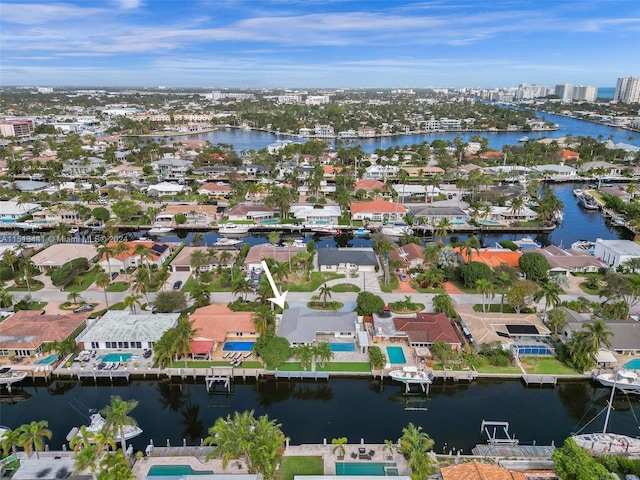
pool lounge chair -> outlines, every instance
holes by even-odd
[[[242,358],[247,359],[245,358],[249,358],[252,354],[252,352],[250,351],[246,353],[245,353]]]
[[[230,353],[231,352],[225,352],[223,356],[222,355],[222,359],[225,359],[229,357]]]

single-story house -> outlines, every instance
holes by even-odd
[[[252,318],[253,312],[235,312],[222,305],[212,304],[207,306],[196,309],[189,319],[196,333],[191,345],[191,351],[193,355],[208,355],[221,344],[228,340],[235,340],[252,341],[258,337]]]
[[[449,343],[454,350],[460,350],[462,346],[462,342],[445,313],[418,313],[412,317],[394,317],[393,321],[397,335],[405,338],[408,342],[409,346],[415,348],[426,347],[430,347],[436,342],[444,342]]]
[[[261,261],[270,257],[279,263],[288,262],[294,258],[300,251],[306,251],[306,246],[300,245],[274,246],[270,244],[259,244],[251,247],[244,260],[243,264],[246,271],[252,271],[262,267]]]
[[[622,172],[626,167],[622,165],[618,165],[607,162],[601,161],[584,162],[580,167],[580,172],[588,175],[599,176],[614,177],[618,177],[622,175]]]
[[[563,275],[567,276],[570,273],[596,273],[601,269],[603,264],[587,251],[583,251],[571,249],[562,249],[553,245],[551,245],[543,248],[532,250],[545,256],[550,266],[549,275]]]
[[[519,221],[523,222],[536,220],[537,216],[537,213],[528,207],[523,207],[518,211],[513,211],[511,207],[491,206],[490,209],[490,219],[496,221]]]
[[[179,184],[167,182],[163,182],[148,186],[146,189],[147,194],[152,196],[155,195],[173,195],[182,193],[186,190],[186,186]]]
[[[50,185],[50,183],[44,181],[30,180],[15,180],[12,185],[18,190],[22,192],[34,192],[45,191]]]
[[[164,226],[175,226],[175,216],[179,214],[184,214],[186,218],[185,225],[202,226],[207,226],[216,221],[220,216],[217,205],[167,205],[162,212],[158,213],[154,220],[157,225]]]
[[[31,311],[27,310],[20,310],[0,323],[0,356],[8,356],[27,357],[40,353],[43,345],[53,341],[63,341],[83,326],[90,313],[44,314],[44,310]]]
[[[124,270],[142,265],[155,265],[160,269],[163,264],[171,255],[171,247],[167,244],[152,242],[134,241],[132,242],[108,242],[110,247],[117,244],[123,244],[127,246],[128,250],[108,258],[104,254],[98,263],[105,271],[110,272]],[[136,252],[136,246],[143,245],[151,251],[149,257],[143,258]]]
[[[230,185],[224,183],[216,182],[207,182],[198,188],[197,193],[201,195],[206,195],[211,197],[222,198],[226,196],[230,195],[231,191]]]
[[[39,223],[57,224],[62,222],[67,223],[75,223],[80,222],[81,218],[78,212],[69,208],[68,210],[54,210],[48,208],[32,213],[34,223],[35,222]]]
[[[454,250],[459,253],[465,262],[478,262],[483,263],[493,268],[506,265],[515,268],[519,268],[519,259],[523,252],[502,248],[484,248],[477,250],[472,250],[469,255],[465,250],[460,247],[456,247]]]
[[[184,246],[171,262],[171,268],[173,272],[182,272],[186,271],[191,272],[195,272],[195,268],[191,266],[191,254],[195,251],[201,251],[209,254],[214,251],[215,255],[209,255],[207,265],[200,267],[200,272],[214,270],[220,263],[222,250],[229,253],[224,255],[229,257],[222,266],[224,268],[228,268],[235,263],[239,253],[239,250],[235,249],[213,250],[215,249],[204,247],[198,247]]]
[[[261,205],[239,204],[231,208],[227,213],[228,220],[232,222],[235,221],[241,221],[254,220],[259,221],[274,218],[276,214],[275,209]]]
[[[610,350],[617,354],[636,355],[640,355],[640,322],[633,320],[609,320],[605,323],[613,334],[609,339],[611,346]],[[568,316],[568,320],[561,333],[569,340],[575,332],[582,330],[585,324],[591,323],[592,319],[579,314],[578,315]]]
[[[128,178],[134,180],[140,179],[143,175],[143,171],[142,167],[135,166],[129,165],[120,165],[109,168],[105,171],[106,175],[110,176],[114,176],[122,178]]]
[[[355,339],[360,327],[356,312],[336,312],[309,310],[305,308],[298,307],[285,310],[277,327],[277,335],[286,338],[292,346],[313,344],[317,339],[318,335],[324,335],[344,339]]]
[[[90,265],[97,254],[96,247],[92,244],[64,243],[59,244],[53,244],[32,256],[31,260],[36,267],[42,272],[46,271],[53,268],[58,268],[70,261],[79,258],[86,258]]]
[[[558,478],[552,470],[528,470],[511,470],[502,466],[494,465],[478,462],[470,462],[442,467],[440,470],[441,480],[517,480],[538,479],[557,480]]]
[[[593,254],[596,259],[605,264],[611,267],[616,268],[631,259],[636,258],[640,258],[640,245],[634,241],[628,240],[607,240],[597,239]]]
[[[389,253],[389,260],[395,260],[401,262],[406,269],[411,269],[422,268],[424,264],[424,248],[420,245],[410,243],[395,249]]]
[[[87,327],[76,339],[76,343],[80,349],[95,349],[108,350],[131,349],[150,349],[162,336],[168,330],[176,326],[180,313],[159,313],[153,314],[149,312],[134,314],[128,310],[108,310],[99,320],[95,319],[87,322]]]
[[[380,199],[376,199],[368,202],[352,203],[350,208],[351,212],[351,216],[353,220],[367,220],[380,222],[383,221],[402,221],[407,213],[406,207],[401,203]]]
[[[629,202],[631,198],[631,194],[626,191],[624,187],[620,186],[604,186],[600,188],[599,193],[603,195],[607,195],[619,198],[621,200],[624,202]]]
[[[357,271],[372,272],[376,271],[379,266],[377,257],[372,248],[344,248],[326,247],[317,249],[317,261],[320,272],[346,272]]]
[[[20,203],[16,201],[0,201],[0,222],[7,223],[14,222],[18,219],[41,208],[40,205],[33,203]]]
[[[356,192],[359,190],[365,190],[369,194],[376,192],[379,192],[381,195],[388,191],[387,190],[386,185],[382,181],[374,179],[361,179],[356,182],[352,191]]]
[[[290,208],[290,215],[297,219],[301,219],[304,224],[337,225],[341,215],[341,210],[339,205],[324,205],[317,208],[313,205],[292,205]]]
[[[562,164],[546,164],[542,165],[538,165],[531,167],[531,171],[535,171],[547,176],[567,178],[573,178],[577,176],[577,171],[575,168]]]
[[[512,349],[516,352],[527,352],[528,347],[536,347],[543,349],[547,348],[547,353],[552,353],[552,347],[548,346],[550,342],[550,330],[546,327],[537,314],[472,313],[459,313],[460,321],[464,333],[472,344],[478,348],[482,344],[498,342],[502,345],[503,349]]]
[[[421,205],[419,206],[411,206],[410,209],[413,217],[421,223],[437,224],[441,219],[446,218],[455,226],[456,225],[466,224],[470,220],[470,216],[458,206],[443,206]]]
[[[399,167],[392,165],[371,165],[365,169],[364,178],[369,179],[380,179],[384,180],[390,178],[395,178],[399,170]]]

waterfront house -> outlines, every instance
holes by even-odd
[[[424,262],[424,248],[420,245],[410,243],[396,248],[389,253],[389,261],[394,260],[400,262],[405,269],[419,269],[423,268]]]
[[[597,239],[594,250],[594,257],[604,264],[610,267],[616,268],[631,259],[640,258],[640,245],[634,241],[628,240],[607,240]]]
[[[204,176],[212,179],[225,178],[232,173],[237,171],[234,167],[223,165],[213,165],[209,166],[203,166],[193,170],[193,173],[200,176]]]
[[[237,172],[245,176],[250,177],[268,176],[270,174],[270,170],[266,167],[259,165],[250,164],[248,165],[243,165],[238,168]]]
[[[150,164],[155,174],[160,176],[163,180],[171,180],[182,179],[186,177],[188,171],[192,169],[193,165],[192,161],[171,157],[167,157]]]
[[[129,179],[135,181],[137,181],[143,177],[143,171],[142,167],[130,165],[120,165],[109,168],[105,173],[108,176],[113,176],[122,179]]]
[[[531,167],[531,171],[537,172],[545,176],[545,178],[550,178],[556,180],[563,180],[567,181],[577,179],[577,170],[574,168],[567,165],[561,164],[546,164],[542,165],[538,165]]]
[[[80,349],[92,350],[96,349],[117,351],[123,349],[151,349],[164,333],[177,325],[180,313],[155,313],[147,312],[134,314],[128,310],[107,310],[100,319],[87,321],[87,327],[76,337],[76,343]]]
[[[435,225],[443,219],[449,220],[454,227],[467,224],[471,217],[463,210],[459,207],[454,205],[448,206],[418,205],[412,205],[410,208],[411,214],[418,223]]]
[[[320,272],[332,272],[349,274],[351,272],[376,272],[379,268],[378,259],[372,248],[343,248],[327,247],[317,249],[317,259],[318,267]]]
[[[42,225],[49,224],[46,226],[54,226],[60,223],[79,223],[81,219],[79,213],[76,211],[71,209],[70,206],[66,209],[64,204],[53,208],[47,208],[34,212],[32,215],[34,223],[37,223]]]
[[[58,268],[72,260],[80,258],[85,258],[91,264],[97,255],[96,247],[92,244],[68,243],[61,243],[57,244],[53,244],[37,253],[30,258],[33,264],[43,273],[51,269]]]
[[[217,221],[220,217],[217,206],[213,205],[167,205],[162,212],[158,213],[154,220],[155,224],[159,226],[176,226],[175,217],[181,213],[186,216],[185,226],[190,226],[194,228],[201,228],[206,227]]]
[[[263,205],[239,204],[231,208],[227,213],[228,221],[246,221],[250,220],[257,221],[274,218],[276,213],[274,209]]]
[[[223,250],[217,250],[213,247],[197,247],[185,246],[180,251],[173,259],[171,262],[171,270],[174,272],[195,272],[195,268],[191,264],[191,254],[195,251],[201,251],[208,254],[207,264],[199,268],[201,272],[208,271],[212,271],[217,268],[220,263],[220,252]],[[220,266],[223,268],[229,268],[234,265],[239,253],[238,249],[226,249],[229,253],[229,258],[225,263]],[[211,253],[215,253],[215,255],[210,255]]]
[[[610,350],[616,354],[633,355],[640,355],[640,321],[621,319],[619,320],[607,320],[606,325],[613,334],[609,338],[611,345]],[[561,333],[567,341],[571,339],[576,332],[583,330],[585,325],[593,321],[589,315],[580,314],[567,309],[564,310],[568,312],[567,321]]]
[[[508,222],[525,222],[534,221],[537,217],[537,213],[527,206],[517,211],[513,211],[511,207],[491,206],[489,217],[491,220],[503,223]]]
[[[401,169],[406,172],[410,176],[408,177],[421,180],[426,177],[443,176],[445,172],[442,168],[435,166],[429,166],[415,167],[405,166]]]
[[[620,177],[625,167],[624,165],[618,165],[602,161],[593,161],[591,162],[586,162],[580,166],[579,170],[582,175],[596,177]]]
[[[524,314],[484,313],[465,313],[459,312],[460,324],[464,333],[472,345],[477,348],[484,344],[499,342],[504,350],[511,349],[515,353],[526,354],[536,350],[540,354],[553,355],[553,349],[550,345],[550,330],[546,327],[537,314]]]
[[[129,248],[122,253],[110,257],[102,256],[98,263],[106,272],[117,272],[121,270],[125,270],[143,265],[154,265],[158,268],[162,268],[163,263],[171,256],[171,248],[168,244],[146,241],[133,241],[131,242],[108,242],[110,247],[120,243],[124,244]],[[142,258],[136,251],[137,245],[143,245],[148,248],[150,252],[148,257]]]
[[[603,195],[607,195],[619,198],[622,202],[630,202],[631,196],[625,189],[626,186],[618,185],[613,186],[604,186],[599,189],[599,193]]]
[[[11,184],[15,189],[21,192],[28,192],[30,193],[43,192],[50,188],[51,184],[47,182],[43,181],[33,180],[16,180]]]
[[[371,165],[365,169],[365,172],[363,178],[368,179],[375,179],[385,181],[390,178],[395,178],[399,170],[398,166],[390,165]]]
[[[407,213],[406,207],[401,203],[380,199],[376,199],[371,201],[355,203],[351,203],[350,210],[352,220],[360,221],[367,220],[377,222],[394,222],[403,221]]]
[[[196,332],[194,339],[190,343],[192,355],[208,355],[226,341],[255,341],[258,336],[252,318],[253,312],[233,312],[224,305],[212,304],[196,309],[189,317],[192,327]]]
[[[90,313],[86,313],[45,314],[44,310],[21,310],[0,322],[0,357],[14,356],[19,357],[29,357],[40,353],[44,344],[54,341],[63,341],[83,326]]]
[[[28,214],[40,209],[40,205],[35,203],[22,203],[15,201],[0,201],[0,222],[7,223],[11,223]]]
[[[313,205],[305,205],[300,204],[290,206],[290,215],[303,223],[312,225],[316,224],[323,225],[338,225],[338,222],[341,216],[341,210],[339,205],[321,205],[317,206]]]
[[[566,162],[578,162],[580,159],[580,154],[577,152],[571,150],[565,149],[563,149],[562,152],[561,157],[562,155],[562,160]]]
[[[287,339],[291,346],[310,345],[323,339],[318,337],[324,336],[337,339],[355,339],[360,328],[356,312],[340,312],[309,310],[305,308],[298,307],[284,310],[282,318],[277,327],[276,335]]]
[[[298,245],[274,246],[270,244],[259,244],[251,247],[244,260],[243,266],[246,272],[255,271],[262,268],[261,261],[269,257],[279,263],[288,262],[294,258],[300,251],[306,251],[306,246],[302,245]]]
[[[553,245],[542,248],[531,250],[541,254],[547,259],[551,268],[548,272],[549,275],[561,275],[568,276],[569,273],[597,273],[602,267],[602,263],[587,251],[570,249],[565,250]]]
[[[472,461],[474,462],[461,463],[440,468],[440,475],[442,480],[544,480],[558,480],[558,477],[553,470],[510,470],[502,466],[494,465]]]
[[[474,249],[469,253],[459,246],[454,249],[458,253],[459,253],[465,263],[474,262],[478,262],[483,263],[493,268],[501,266],[508,266],[519,269],[519,259],[523,253],[519,251],[514,251],[504,248],[490,248]]]

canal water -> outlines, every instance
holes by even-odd
[[[24,386],[23,393],[32,397],[10,405],[5,394],[0,405],[0,423],[13,428],[33,420],[47,420],[52,431],[51,448],[60,448],[71,428],[88,422],[87,409],[99,409],[108,404],[111,395],[118,395],[125,399],[137,399],[140,403],[131,413],[145,432],[131,442],[136,449],[143,449],[152,439],[155,445],[181,445],[184,438],[190,444],[198,444],[217,418],[239,411],[251,410],[278,420],[292,444],[330,442],[332,438],[346,436],[350,443],[368,442],[381,443],[386,439],[396,440],[409,422],[419,425],[436,441],[435,451],[454,449],[469,453],[474,444],[481,443],[480,426],[483,420],[510,422],[510,431],[524,444],[557,444],[596,417],[583,433],[603,429],[604,415],[596,416],[605,409],[610,390],[588,381],[561,382],[554,388],[525,387],[519,380],[501,381],[480,380],[470,384],[433,385],[428,397],[419,395],[405,396],[400,384],[382,384],[376,379],[343,379],[314,382],[284,381],[270,380],[245,384],[236,381],[233,394],[208,394],[204,384],[173,384],[168,381],[135,381],[126,386],[83,386],[75,382],[55,382],[49,386]],[[635,436],[640,434],[636,420],[640,406],[639,397],[616,396],[609,431]]]

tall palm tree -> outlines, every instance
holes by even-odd
[[[487,313],[486,312],[486,308],[489,304],[489,300],[493,298],[494,296],[493,288],[493,284],[488,280],[483,278],[476,280],[475,285],[478,291],[482,296],[482,304],[483,312]]]
[[[325,283],[318,288],[320,297],[323,299],[323,307],[326,307],[328,297],[329,298],[331,298],[331,287]]]
[[[6,431],[4,435],[0,439],[0,445],[2,449],[4,456],[7,456],[11,452],[15,452],[17,446],[21,445],[20,440],[21,432],[18,427],[17,429]]]
[[[151,276],[150,270],[143,268],[138,268],[135,275],[133,283],[132,290],[136,293],[143,295],[145,297],[146,303],[149,303],[148,294],[150,288]]]
[[[195,274],[196,278],[198,277],[202,268],[208,264],[210,256],[203,250],[198,249],[191,252],[189,259],[190,266],[195,269]]]
[[[100,467],[99,463],[100,457],[100,453],[98,447],[95,445],[88,445],[75,453],[73,457],[74,459],[74,467],[75,473],[80,474],[88,469],[91,473],[93,480],[97,480],[97,472]]]
[[[105,243],[99,245],[96,250],[98,256],[101,260],[104,257],[107,261],[109,276],[112,273],[110,260],[115,254],[115,246],[118,244],[110,244],[105,242]]]
[[[108,310],[109,306],[107,294],[107,289],[111,283],[111,279],[109,275],[105,272],[101,272],[96,275],[95,282],[98,287],[103,288],[104,292],[106,307]]]
[[[413,423],[409,423],[407,427],[403,428],[401,437],[399,450],[403,455],[407,461],[408,466],[415,472],[425,472],[429,469],[430,459],[428,452],[432,449],[435,442],[429,436],[426,432],[423,432],[421,426],[416,427]]]
[[[218,255],[218,266],[220,270],[218,271],[220,271],[222,267],[228,265],[230,260],[233,258],[233,254],[228,250],[221,250]],[[231,265],[231,273],[233,276],[233,265]],[[231,280],[233,281],[233,277]]]
[[[266,335],[270,332],[275,331],[275,313],[268,308],[264,307],[260,307],[255,310],[252,316],[252,320],[255,327],[257,333],[261,336]]]
[[[583,325],[583,329],[587,332],[586,341],[592,353],[596,353],[601,346],[611,347],[611,343],[610,338],[613,334],[610,328],[603,319],[597,319]]]
[[[328,342],[320,342],[315,348],[314,355],[316,360],[320,363],[321,367],[323,367],[335,356]]]
[[[176,335],[174,339],[174,347],[177,353],[182,354],[186,368],[187,362],[187,356],[191,349],[190,343],[193,339],[196,333],[196,330],[192,328],[193,321],[192,323],[186,318],[179,321],[176,327]]]
[[[134,255],[138,256],[140,260],[139,262],[139,266],[145,266],[145,259],[146,261],[146,268],[149,269],[149,264],[148,260],[153,257],[153,251],[147,246],[141,243],[135,245],[134,250]]]
[[[198,308],[206,306],[210,304],[210,291],[208,286],[204,283],[199,281],[195,281],[191,291],[190,292],[190,298],[195,301],[195,306]]]
[[[516,217],[524,210],[525,205],[524,201],[524,197],[520,196],[518,196],[511,199],[510,207],[509,211]]]
[[[441,217],[435,226],[435,233],[439,238],[439,243],[442,244],[445,237],[447,237],[451,231],[453,225],[451,221],[448,217]]]
[[[204,241],[204,235],[200,232],[196,232],[193,236],[193,237],[191,241],[191,245],[195,247],[199,247]]]
[[[232,286],[233,288],[232,293],[235,295],[241,295],[246,302],[246,295],[252,291],[251,286],[245,278],[240,277],[236,278]]]
[[[17,430],[20,432],[19,439],[19,443],[28,455],[35,449],[36,459],[39,459],[38,452],[44,450],[44,438],[52,439],[52,432],[48,428],[48,423],[45,419],[40,421],[33,421],[28,424],[21,425]]]
[[[545,299],[545,310],[549,310],[550,307],[553,308],[557,307],[560,303],[560,294],[564,293],[564,292],[557,282],[549,281],[545,281],[540,283],[540,289],[536,291],[534,295],[534,299],[536,302],[543,298]]]
[[[124,429],[128,426],[137,426],[136,420],[128,415],[138,404],[138,400],[123,400],[120,396],[112,395],[110,404],[103,408],[101,411],[105,418],[105,428],[114,432],[115,436],[119,436],[122,450],[125,453],[127,449]]]
[[[155,284],[157,284],[161,286],[162,290],[164,290],[167,281],[170,277],[170,272],[165,268],[163,268],[154,273],[153,278]]]

